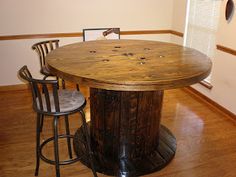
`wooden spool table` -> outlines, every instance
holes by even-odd
[[[61,47],[53,51],[47,56],[46,61],[49,68],[52,73],[62,78],[90,87],[90,102],[91,114],[90,129],[92,148],[95,153],[95,162],[97,171],[109,175],[115,175],[124,177],[131,176],[138,176],[150,173],[159,170],[168,164],[174,156],[176,149],[176,140],[174,136],[167,128],[160,124],[163,95],[165,89],[177,88],[187,86],[199,82],[208,76],[212,65],[210,59],[198,51],[173,44],[154,41],[134,40],[106,40],[102,41],[93,41],[77,43]],[[84,148],[78,139],[83,138],[80,128],[76,134],[74,141],[75,151],[79,155],[84,153]],[[84,164],[89,165],[86,157],[81,160]]]

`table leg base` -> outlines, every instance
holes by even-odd
[[[160,128],[159,146],[152,152],[150,154],[143,157],[132,159],[132,165],[135,169],[136,176],[145,175],[159,170],[166,166],[173,158],[175,154],[176,150],[176,140],[174,136],[165,126],[161,125]],[[95,152],[94,157],[96,171],[107,175],[117,176],[117,173],[120,171],[118,166],[119,164],[120,163],[116,160],[102,157],[103,158],[99,157],[98,156]],[[79,156],[86,154],[85,148],[81,140],[81,138],[83,142],[83,135],[81,129],[78,129],[76,133],[75,132],[74,143],[74,149],[77,155]],[[81,162],[87,166],[89,167],[89,165],[88,156],[85,155],[85,156],[81,158]],[[100,161],[99,159],[106,159],[106,162],[104,163],[104,161]],[[108,168],[108,166],[104,166],[104,164],[109,164],[110,164]]]

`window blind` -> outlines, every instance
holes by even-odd
[[[186,20],[186,27],[184,45],[188,47],[196,49],[210,57],[212,59],[214,58],[216,42],[216,35],[218,24],[220,12],[220,9],[221,1],[217,0],[188,0],[188,8],[187,12],[188,12]],[[210,83],[210,78],[209,76],[206,80]]]

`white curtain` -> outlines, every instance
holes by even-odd
[[[219,20],[220,10],[221,1],[217,0],[188,0],[188,8],[187,21],[185,35],[185,44],[183,44],[187,47],[190,47],[196,49],[210,57],[212,59],[214,59],[214,55],[216,46],[216,33],[218,25]],[[210,76],[206,79],[209,83],[210,81]]]

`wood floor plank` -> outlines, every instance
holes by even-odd
[[[169,128],[175,136],[177,141],[177,150],[174,158],[167,167],[157,172],[144,176],[147,177],[236,177],[236,122],[217,111],[200,100],[193,97],[186,92],[180,89],[166,91],[164,97],[162,116],[162,124]],[[11,91],[7,92],[1,92],[0,97],[0,177],[30,177],[34,176],[35,160],[35,114],[32,110],[31,101],[31,95],[26,91]],[[92,171],[79,162],[68,166],[61,166],[61,177],[92,177]],[[50,177],[55,176],[55,170],[53,166],[41,161],[39,173],[39,177]],[[52,132],[51,127],[52,123],[52,119],[45,119],[45,125],[43,131],[43,139],[52,136]],[[73,134],[81,123],[76,114],[70,118],[70,123]],[[63,145],[60,149],[63,158],[67,158],[67,149]],[[46,156],[52,154],[52,147],[49,146],[45,151]],[[59,128],[59,132],[64,132],[63,118]],[[83,93],[88,96],[88,89],[82,88]],[[86,114],[89,118],[89,105],[86,108]],[[101,177],[108,177],[104,175],[98,174]]]

